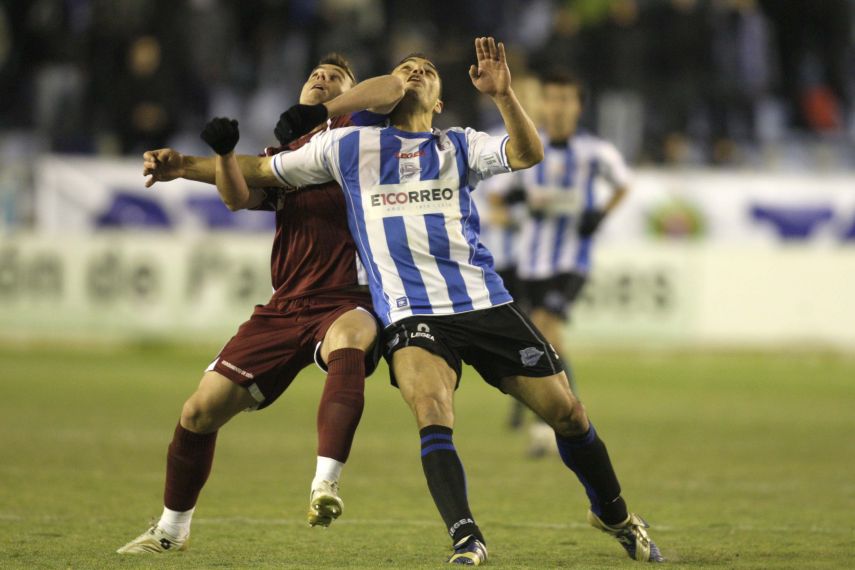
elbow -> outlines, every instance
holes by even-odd
[[[514,161],[513,170],[527,169],[541,162],[544,158],[544,152],[542,146],[538,149],[533,149],[529,152],[520,154],[518,158]]]
[[[224,201],[225,206],[232,212],[235,212],[246,208],[246,202],[244,201],[232,200]]]
[[[530,153],[530,161],[529,167],[538,164],[544,160],[545,154],[542,144],[538,144]]]
[[[539,138],[524,145],[514,145],[510,143],[507,150],[510,165],[514,171],[529,168],[541,162],[544,158],[544,148]]]

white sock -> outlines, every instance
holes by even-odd
[[[159,521],[158,526],[169,534],[179,539],[182,539],[189,535],[192,517],[195,510],[195,507],[187,511],[175,511],[165,507]]]
[[[312,490],[318,487],[322,481],[338,482],[344,463],[338,461],[334,459],[326,457],[318,456],[315,476],[312,482]]]

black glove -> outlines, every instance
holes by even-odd
[[[328,119],[328,110],[323,104],[311,105],[298,104],[291,107],[281,114],[276,126],[274,133],[277,139],[282,145],[286,145],[295,140],[308,133],[317,126]]]
[[[578,224],[578,232],[579,236],[584,238],[589,237],[594,234],[605,217],[605,213],[603,211],[596,209],[584,211]]]
[[[233,151],[239,139],[238,120],[219,117],[211,120],[205,127],[200,135],[201,139],[207,143],[218,155],[225,155]]]

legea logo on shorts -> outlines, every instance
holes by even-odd
[[[362,200],[366,219],[377,219],[396,216],[414,216],[432,213],[455,214],[459,216],[460,211],[458,181],[440,180],[425,180],[408,182],[397,184],[378,185],[367,191],[363,191]]]
[[[423,323],[418,323],[416,327],[416,332],[410,333],[410,339],[419,338],[426,338],[430,340],[435,342],[435,338],[430,332],[430,328],[427,324]]]

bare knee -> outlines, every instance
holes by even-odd
[[[209,433],[217,430],[219,426],[215,420],[215,415],[210,408],[210,406],[206,405],[196,393],[183,404],[180,422],[183,428],[195,433]]]
[[[555,411],[551,418],[545,418],[546,420],[557,433],[564,437],[572,437],[586,434],[589,428],[589,423],[583,404],[577,400],[573,400],[572,403]]]
[[[322,356],[326,359],[331,351],[346,348],[352,348],[366,351],[370,349],[376,340],[377,336],[377,325],[373,317],[364,311],[358,310],[353,310],[338,318],[329,329],[324,338],[322,350]]]
[[[453,428],[454,417],[453,408],[453,400],[457,377],[455,373],[442,358],[418,347],[407,347],[399,350],[394,354],[392,366],[401,394],[415,415],[419,428],[431,425],[441,425]]]
[[[441,394],[424,394],[416,397],[409,403],[416,418],[419,428],[421,428],[431,425],[443,425],[448,427],[452,427],[454,422],[454,417],[452,399],[451,395]]]
[[[203,377],[196,391],[187,399],[182,409],[180,423],[184,428],[196,433],[210,433],[216,431],[231,419],[235,414],[254,405],[255,401],[248,391],[215,372],[207,372]]]

